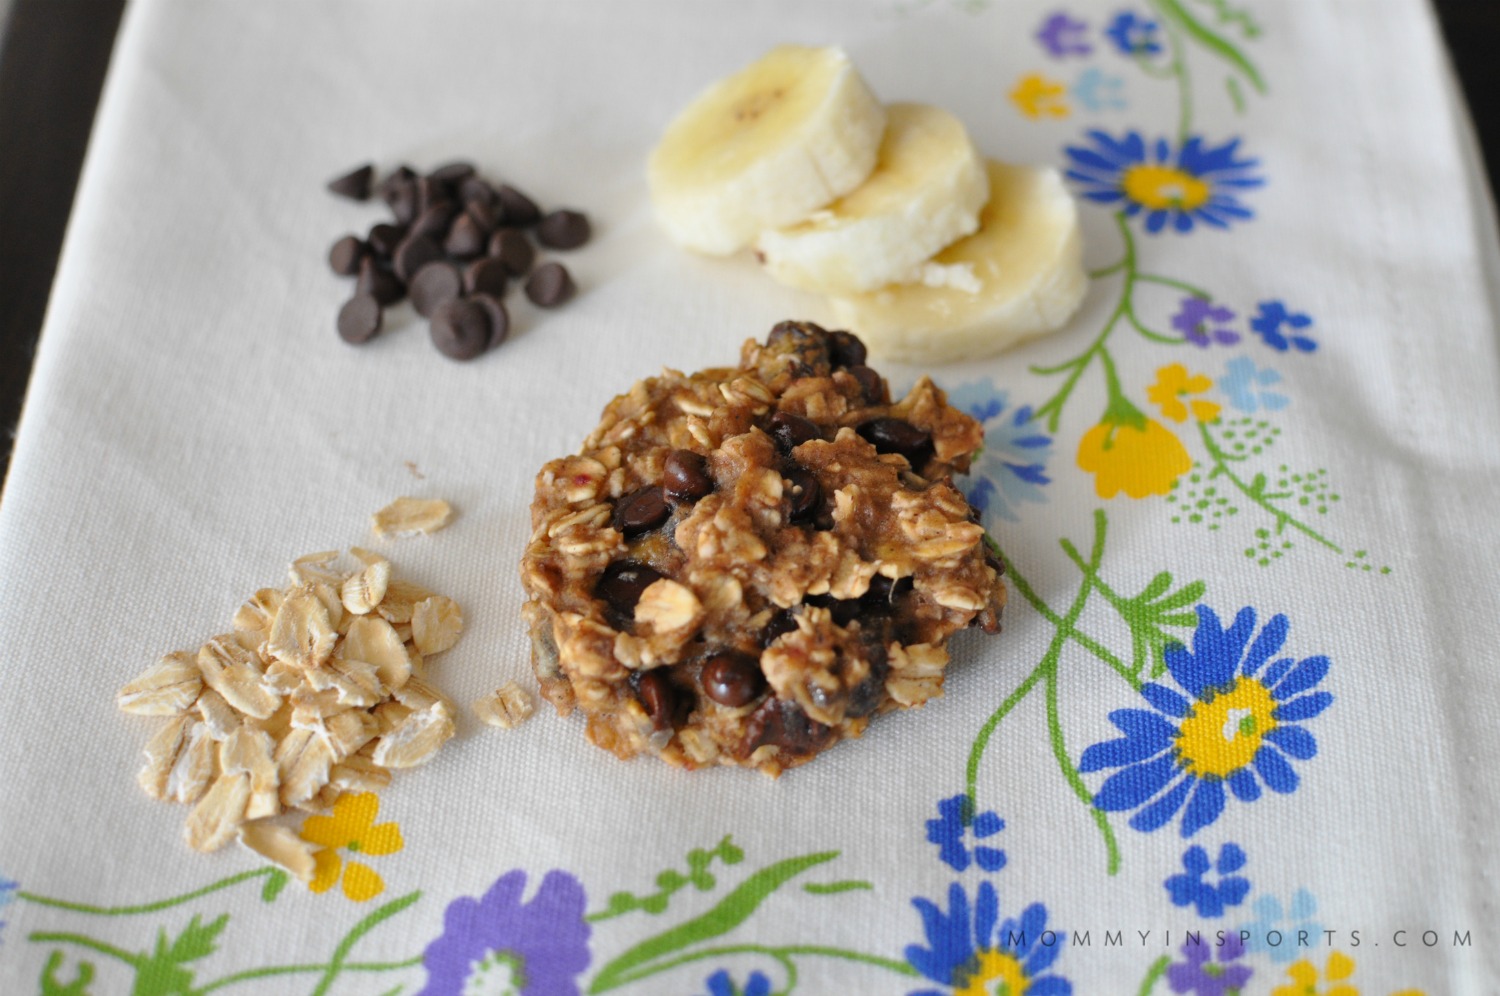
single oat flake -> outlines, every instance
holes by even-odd
[[[406,537],[434,532],[446,526],[451,519],[452,509],[446,501],[439,499],[422,499],[407,497],[400,497],[372,515],[373,527],[377,535],[384,537]]]

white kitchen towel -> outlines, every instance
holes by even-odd
[[[95,128],[0,512],[0,990],[9,993],[993,993],[1491,993],[1500,977],[1495,597],[1500,398],[1494,225],[1430,12],[1419,0],[933,0],[922,2],[279,2],[136,0],[128,9]],[[781,318],[829,319],[823,301],[773,285],[748,257],[711,261],[674,248],[652,222],[643,164],[666,123],[700,88],[784,41],[843,45],[881,98],[931,102],[958,114],[986,155],[1059,169],[1080,201],[1092,283],[1083,307],[1061,332],[987,361],[932,369],[881,367],[900,391],[926,371],[986,425],[986,448],[965,485],[1011,566],[1004,633],[959,637],[944,695],[775,780],[735,769],[683,772],[646,759],[624,763],[585,742],[581,719],[542,714],[506,733],[461,716],[458,739],[375,797],[348,795],[322,825],[287,822],[320,845],[327,890],[313,893],[240,848],[199,856],[180,837],[185,808],[150,801],[134,784],[142,746],[160,722],[117,713],[113,693],[165,651],[197,647],[301,553],[364,544],[465,608],[465,634],[431,669],[434,683],[461,704],[511,679],[533,688],[517,570],[536,468],[576,448],[610,397],[660,369],[723,365]],[[330,197],[322,184],[361,161],[428,168],[456,159],[593,220],[594,240],[564,255],[581,291],[565,308],[541,312],[514,292],[511,341],[468,365],[440,357],[407,304],[389,310],[381,337],[357,349],[337,339],[332,318],[350,290],[324,262],[331,242],[383,219],[382,209]],[[367,516],[400,494],[448,498],[456,521],[432,537],[377,542]]]

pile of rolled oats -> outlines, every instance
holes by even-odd
[[[426,680],[427,660],[453,646],[463,629],[462,612],[453,600],[393,576],[391,563],[377,553],[354,548],[360,568],[341,570],[338,551],[311,554],[292,563],[288,588],[261,588],[234,613],[231,632],[212,637],[196,651],[171,652],[117,693],[120,709],[133,714],[169,717],[169,722],[148,743],[138,782],[154,798],[193,805],[184,829],[188,844],[199,851],[214,851],[235,838],[306,879],[312,877],[312,849],[286,827],[258,822],[291,810],[314,811],[328,807],[344,792],[376,791],[389,784],[392,770],[421,765],[454,735],[454,705]]]

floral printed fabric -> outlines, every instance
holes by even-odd
[[[1338,5],[1239,0],[893,0],[881,3],[672,4],[668,19],[596,0],[513,9],[440,0],[420,19],[393,5],[142,3],[127,13],[0,515],[0,744],[9,795],[0,809],[0,992],[51,996],[505,992],[691,996],[1358,993],[1364,996],[1489,992],[1497,943],[1485,888],[1495,877],[1497,687],[1486,675],[1500,632],[1489,610],[1500,394],[1483,273],[1483,205],[1467,195],[1429,14],[1419,0],[1385,0],[1379,17],[1349,17]],[[901,387],[926,372],[983,426],[984,447],[958,485],[970,496],[1009,588],[1002,634],[955,639],[944,695],[774,781],[617,762],[551,710],[503,736],[468,721],[441,760],[321,811],[277,818],[316,856],[307,886],[236,845],[208,858],[189,854],[175,835],[185,813],[144,800],[130,778],[145,734],[108,699],[168,638],[234,609],[221,598],[308,548],[365,543],[363,512],[413,488],[451,498],[463,512],[446,532],[380,549],[462,596],[476,642],[423,662],[429,683],[458,702],[506,680],[531,681],[510,566],[526,536],[525,481],[599,405],[662,364],[727,362],[741,340],[818,303],[748,279],[749,260],[701,261],[670,251],[653,227],[638,169],[670,111],[740,60],[788,39],[845,43],[881,98],[926,100],[959,113],[985,155],[1054,168],[1078,200],[1090,289],[1068,327],[991,360],[951,367],[882,369]],[[330,305],[308,267],[325,239],[376,220],[317,191],[355,147],[385,167],[462,157],[597,218],[599,237],[576,261],[580,300],[471,366],[423,363],[401,307],[378,342],[354,351],[319,336]],[[452,98],[433,51],[491,104],[508,142],[463,144],[483,114]],[[163,223],[164,175],[174,204],[216,204],[226,232]],[[411,66],[400,87],[369,102],[371,66]]]

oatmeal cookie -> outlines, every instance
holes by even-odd
[[[801,322],[782,322],[764,343],[746,341],[739,366],[644,379],[610,403],[578,454],[551,461],[539,472],[531,511],[533,534],[521,566],[536,671],[544,696],[562,713],[582,709],[590,741],[624,758],[650,752],[685,768],[722,764],[752,766],[774,775],[863,730],[876,713],[923,703],[941,690],[949,636],[968,626],[996,633],[1006,592],[974,511],[952,481],[982,444],[982,429],[924,376],[904,398],[892,403],[887,383],[865,364],[865,348],[855,336]]]

